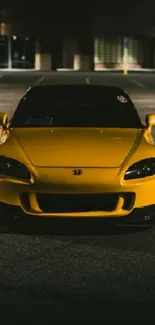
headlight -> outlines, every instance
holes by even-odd
[[[132,165],[127,171],[124,178],[125,180],[134,179],[148,177],[154,175],[155,175],[155,158],[148,158],[150,159],[145,159],[138,162]]]
[[[25,166],[21,163],[11,158],[6,157],[4,156],[0,156],[0,175],[11,177],[19,179],[30,180],[31,178],[31,176],[29,172]]]

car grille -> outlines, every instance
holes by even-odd
[[[37,194],[37,200],[40,208],[43,212],[48,213],[78,212],[101,211],[114,211],[118,202],[119,196],[119,194]],[[124,206],[126,205],[125,209],[127,209],[131,203],[131,199],[132,195],[128,196],[126,202],[125,200]]]

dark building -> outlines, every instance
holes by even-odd
[[[33,69],[46,71],[64,69],[82,70],[83,71],[109,69],[126,69],[148,68],[150,69],[155,68],[155,43],[154,18],[149,11],[146,15],[146,5],[136,3],[132,8],[131,3],[123,3],[120,1],[114,4],[96,1],[92,7],[88,6],[82,6],[82,3],[78,2],[73,9],[71,13],[69,4],[63,2],[63,4],[57,3],[48,10],[46,6],[40,7],[39,2],[37,5],[37,12],[35,1],[30,7],[27,0],[24,12],[24,17],[21,15],[23,2],[17,0],[18,4],[16,11],[12,14],[13,8],[9,7],[11,14],[6,18],[4,14],[1,18],[0,31],[0,68],[13,68]]]

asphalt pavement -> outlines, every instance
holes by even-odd
[[[42,225],[38,223],[30,225],[22,232],[9,232],[7,228],[0,228],[0,318],[1,324],[5,324],[7,318],[21,317],[21,320],[31,319],[37,315],[43,324],[47,318],[66,320],[72,318],[82,320],[122,319],[123,320],[144,319],[144,309],[148,306],[153,306],[155,299],[155,227],[148,228],[138,227],[118,227],[114,229],[107,228],[101,223],[96,223],[60,224],[56,226],[51,223]],[[80,73],[41,73],[37,72],[19,73],[15,72],[5,73],[0,71],[0,111],[6,111],[11,117],[20,98],[28,87],[39,83],[72,82],[84,82],[87,76],[95,83],[120,86],[128,92],[137,108],[142,119],[149,113],[155,113],[155,73],[130,73],[127,77],[119,73],[92,73],[88,74]],[[131,304],[136,312],[141,305],[139,316],[134,316],[131,312]],[[150,310],[146,319],[155,319]],[[73,308],[75,313],[73,318],[72,312]],[[104,318],[107,313],[109,318]]]

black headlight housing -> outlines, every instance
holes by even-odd
[[[149,159],[144,159],[140,161],[135,163],[131,166],[130,167],[126,172],[124,178],[126,180],[136,179],[141,178],[147,177],[155,175],[155,158],[147,158]]]
[[[27,168],[26,169],[25,165],[18,161],[8,157],[2,156],[0,156],[0,176],[12,177],[21,180],[29,180],[31,179],[31,175]]]

